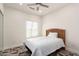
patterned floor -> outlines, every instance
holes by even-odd
[[[20,46],[18,47],[7,49],[2,52],[0,53],[2,53],[1,56],[31,56],[31,53],[24,47],[26,46]],[[57,51],[53,53],[52,53],[49,55],[47,56],[78,56],[78,55],[74,53],[70,53],[69,51],[63,50],[59,50],[61,51]]]

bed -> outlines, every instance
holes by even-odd
[[[46,31],[46,36],[39,37],[28,39],[24,42],[24,44],[29,51],[32,52],[31,56],[45,56],[50,54],[59,49],[63,47],[65,48],[65,30],[61,29],[49,29],[47,30]],[[50,33],[58,33],[57,36],[57,38],[48,36],[49,34]]]

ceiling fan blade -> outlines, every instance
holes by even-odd
[[[29,8],[33,10],[35,9],[31,7],[30,7]]]
[[[32,6],[37,4],[32,3],[34,4],[27,4],[27,6]]]
[[[49,6],[48,5],[40,4],[40,5],[48,8]]]

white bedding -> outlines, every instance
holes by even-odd
[[[36,38],[27,39],[25,43],[25,44],[32,52],[31,56],[44,56],[48,55],[53,52],[62,47],[64,47],[64,43],[63,43],[62,39],[58,38],[54,38],[46,37],[38,37]]]

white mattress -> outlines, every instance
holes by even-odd
[[[62,39],[58,38],[54,38],[44,37],[39,37],[35,38],[27,39],[25,42],[25,44],[32,52],[31,56],[44,56],[48,55],[53,52],[62,47],[64,47],[64,43],[63,43]]]

